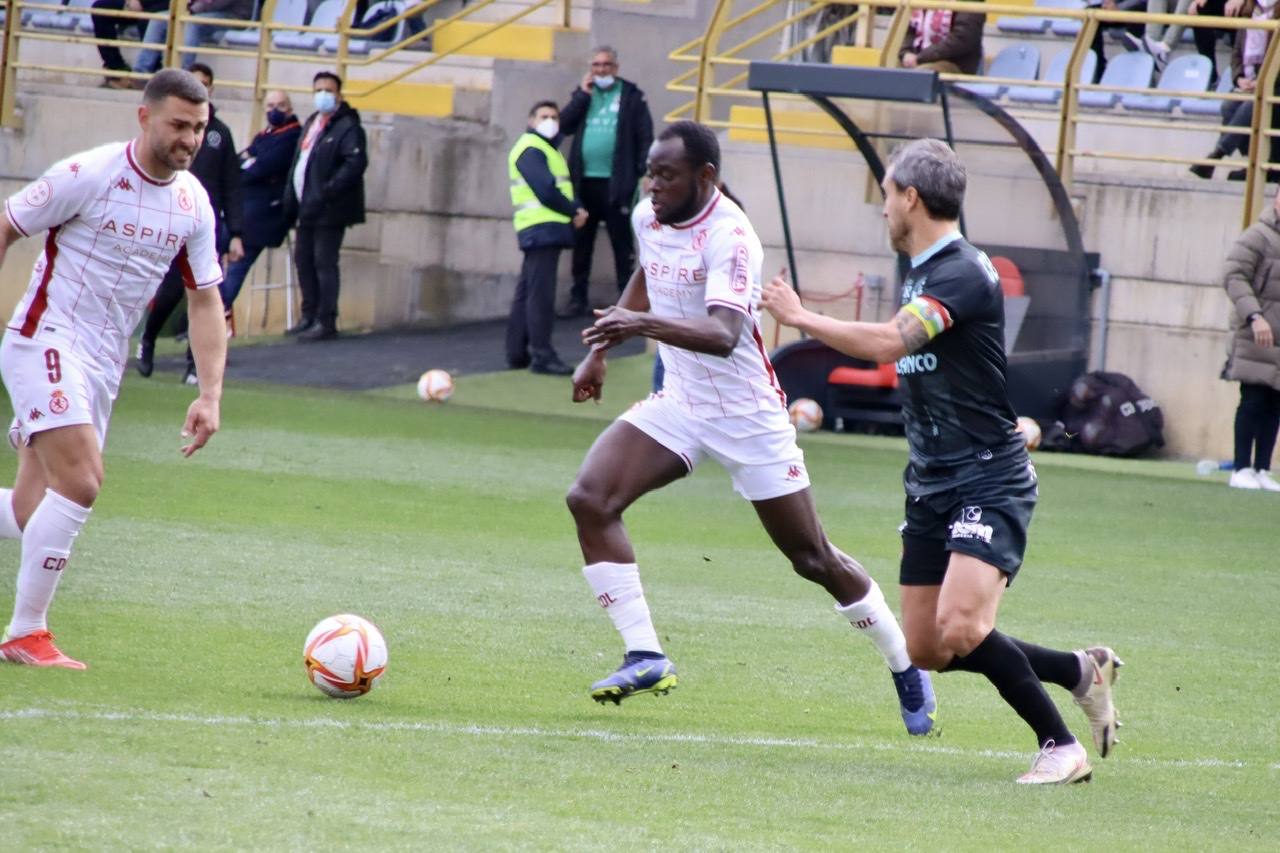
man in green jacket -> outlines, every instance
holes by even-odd
[[[511,199],[514,210],[513,223],[524,258],[508,321],[506,340],[507,365],[514,369],[528,368],[535,373],[570,376],[574,370],[560,359],[551,342],[558,261],[561,250],[572,246],[574,230],[584,225],[588,214],[574,198],[568,165],[555,146],[559,140],[559,109],[553,101],[541,101],[530,110],[527,130],[519,137],[508,156]]]

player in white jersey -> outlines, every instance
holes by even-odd
[[[102,451],[112,407],[126,363],[128,339],[169,266],[175,261],[183,270],[188,290],[191,342],[199,368],[200,394],[188,409],[182,435],[192,439],[181,451],[189,457],[217,430],[225,352],[225,326],[218,288],[222,276],[216,253],[213,215],[205,190],[186,171],[200,146],[209,113],[206,90],[190,73],[174,69],[158,72],[147,85],[138,112],[140,134],[130,142],[105,145],[61,161],[7,201],[0,223],[0,264],[8,247],[22,237],[44,234],[44,250],[0,343],[0,370],[16,416],[9,438],[20,456],[14,489],[0,489],[0,536],[22,540],[14,614],[0,643],[0,661],[84,670],[85,665],[61,653],[47,627],[47,611],[79,531],[87,519],[103,481]]]
[[[606,350],[636,335],[656,340],[666,373],[663,391],[636,405],[607,428],[592,446],[566,499],[576,522],[588,583],[623,637],[627,651],[620,669],[591,687],[596,701],[618,701],[640,693],[664,693],[676,685],[676,669],[664,654],[651,619],[622,514],[640,496],[687,475],[704,458],[710,457],[729,470],[735,490],[752,503],[764,528],[800,576],[824,587],[836,601],[836,610],[876,645],[891,669],[904,721],[910,734],[925,735],[932,729],[936,704],[927,674],[911,665],[901,629],[873,578],[826,538],[814,506],[803,458],[760,334],[758,304],[761,293],[762,247],[742,209],[717,188],[720,150],[714,132],[695,122],[677,122],[662,132],[648,153],[652,195],[638,205],[632,217],[640,263],[616,306],[597,312],[598,320],[583,334],[592,351],[574,372],[573,400],[599,399],[604,382]]]

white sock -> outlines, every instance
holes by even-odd
[[[854,628],[869,638],[881,653],[892,672],[899,673],[908,669],[911,665],[903,632],[876,582],[872,580],[868,593],[859,601],[844,606],[835,605],[836,612],[848,619]]]
[[[627,651],[647,651],[662,653],[662,649],[650,616],[650,612],[641,586],[637,563],[598,562],[584,567],[583,573],[598,601],[608,614],[622,637]]]
[[[90,508],[81,506],[48,489],[22,534],[22,557],[17,579],[17,592],[13,617],[7,629],[11,639],[47,629],[47,614],[59,580],[66,566],[74,540],[91,512]]]
[[[0,538],[11,539],[21,539],[22,531],[18,524],[13,508],[13,489],[0,489]]]

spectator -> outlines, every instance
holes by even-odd
[[[1280,423],[1280,352],[1275,343],[1275,330],[1280,325],[1280,194],[1258,220],[1239,237],[1228,254],[1225,267],[1225,288],[1233,304],[1228,323],[1233,332],[1224,379],[1241,382],[1240,401],[1235,418],[1235,458],[1229,485],[1235,488],[1280,491],[1280,486],[1268,473]]]
[[[1251,94],[1256,91],[1256,81],[1269,40],[1269,32],[1262,30],[1250,29],[1241,31],[1237,38],[1232,54],[1230,72],[1235,85],[1233,92]],[[1222,133],[1207,159],[1217,160],[1235,154],[1247,154],[1250,137],[1245,133]],[[1222,101],[1221,108],[1224,124],[1232,127],[1249,128],[1252,122],[1253,101]],[[1272,20],[1280,17],[1280,2],[1270,0],[1267,4],[1251,1],[1238,11],[1242,14],[1258,21]],[[1189,167],[1192,174],[1204,179],[1212,178],[1215,166],[1202,164]],[[1269,144],[1270,159],[1274,161],[1280,153],[1280,145],[1273,139]],[[1228,180],[1245,180],[1245,170],[1235,170],[1229,174]],[[1278,110],[1272,108],[1272,127],[1280,125]],[[1271,176],[1278,173],[1269,173],[1268,180],[1275,180]]]
[[[1170,54],[1179,43],[1185,28],[1180,25],[1166,25],[1155,23],[1148,23],[1145,27],[1145,33],[1141,39],[1126,39],[1131,46],[1144,50],[1152,55],[1161,70],[1167,62]],[[1170,13],[1180,15],[1188,14],[1193,0],[1146,0],[1146,11],[1150,14],[1163,14]]]
[[[159,13],[167,12],[169,0],[94,0],[91,8],[120,11]],[[91,14],[95,39],[119,40],[121,27],[150,22],[97,14]],[[132,69],[125,61],[120,49],[116,45],[98,44],[98,50],[105,70],[109,72],[127,72]],[[117,89],[134,89],[133,81],[129,78],[109,73],[101,87]]]
[[[229,314],[250,268],[264,249],[279,247],[283,242],[288,230],[284,215],[283,200],[293,158],[301,133],[301,127],[286,93],[276,90],[267,93],[264,103],[266,126],[240,155],[243,193],[244,256],[229,265],[221,290],[225,309]]]
[[[508,156],[511,200],[514,208],[513,222],[520,248],[524,256],[520,276],[510,310],[506,335],[506,355],[508,366],[514,369],[528,368],[535,373],[568,376],[574,369],[563,362],[554,349],[551,341],[558,260],[562,249],[573,245],[573,229],[583,227],[590,215],[574,199],[569,166],[555,146],[559,141],[559,110],[553,101],[543,101],[534,105],[529,114],[527,130],[519,137]]]
[[[568,160],[576,196],[590,216],[574,237],[572,272],[573,282],[569,300],[561,317],[586,316],[589,312],[589,280],[595,241],[600,223],[604,222],[612,248],[618,292],[624,288],[635,266],[630,214],[640,178],[645,174],[649,147],[653,141],[653,122],[644,93],[633,83],[616,76],[619,69],[617,53],[611,46],[600,46],[593,51],[590,69],[561,112],[561,132],[573,137]]]
[[[364,173],[368,165],[366,136],[358,112],[341,98],[342,79],[330,71],[320,71],[313,79],[313,97],[316,110],[304,124],[283,197],[285,223],[297,223],[295,256],[302,299],[300,322],[285,332],[306,342],[337,338],[336,321],[340,286],[339,253],[346,228],[365,221]]]
[[[982,61],[982,33],[986,15],[981,13],[954,13],[948,10],[915,10],[899,53],[900,64],[904,68],[930,69],[945,73],[978,74]]]
[[[1217,73],[1216,44],[1219,37],[1230,32],[1212,27],[1192,27],[1197,52],[1209,59],[1212,67],[1210,89],[1215,86],[1218,78]],[[1192,0],[1187,8],[1188,14],[1197,15],[1234,17],[1241,14],[1246,4],[1244,0]],[[1167,59],[1167,54],[1155,55],[1158,65]],[[1160,46],[1153,46],[1157,52]]]
[[[254,0],[190,0],[189,14],[209,19],[250,20],[254,12]],[[215,25],[190,22],[183,27],[183,46],[188,49],[182,56],[182,66],[190,71],[196,62],[196,55],[192,49],[204,42],[211,40],[227,28]],[[163,63],[162,50],[146,48],[138,52],[133,68],[136,73],[153,74]],[[143,43],[164,45],[167,35],[167,20],[150,20],[143,35]],[[170,3],[164,3],[163,10],[167,10]]]
[[[225,254],[233,262],[243,257],[241,180],[240,168],[232,135],[226,124],[216,117],[216,112],[211,100],[209,110],[209,121],[202,144],[189,169],[205,189],[216,219],[217,250],[220,257]],[[154,367],[154,346],[160,331],[184,296],[184,284],[177,260],[175,260],[154,296],[151,310],[147,317],[139,346],[137,370],[145,377],[151,375]],[[212,99],[214,79],[212,68],[196,62],[189,70],[205,87]],[[190,385],[198,384],[192,351],[187,347],[187,368],[183,381]]]
[[[1090,82],[1097,83],[1101,80],[1107,65],[1104,36],[1108,30],[1120,32],[1121,37],[1132,51],[1144,50],[1143,33],[1143,25],[1099,22],[1091,47],[1096,57],[1094,77]],[[1156,0],[1100,0],[1100,2],[1091,2],[1086,8],[1100,9],[1110,11],[1141,11],[1145,4]]]

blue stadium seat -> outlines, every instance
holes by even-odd
[[[1156,87],[1157,91],[1207,91],[1212,70],[1212,60],[1198,54],[1185,54],[1172,60],[1162,74]],[[1125,94],[1121,101],[1125,109],[1142,111],[1171,113],[1174,105],[1179,100],[1176,96]]]
[[[68,11],[37,11],[30,13],[30,20],[24,22],[35,28],[68,31],[83,28],[82,23],[89,22],[88,10],[91,6],[93,0],[70,0],[63,4]],[[85,11],[72,11],[80,8]]]
[[[1099,85],[1104,86],[1127,88],[1149,88],[1154,70],[1154,59],[1147,53],[1134,51],[1120,54],[1109,60]],[[1080,104],[1087,107],[1104,108],[1114,107],[1120,101],[1121,93],[1100,91],[1085,91],[1080,93]]]
[[[997,22],[997,29],[1001,32],[1031,34],[1042,34],[1049,28],[1049,21],[1046,17],[1034,16],[1025,16],[1023,17],[1002,17]],[[1054,0],[1036,0],[1035,7],[1039,8],[1048,6],[1053,4]]]
[[[306,0],[278,0],[274,12],[273,23],[302,26],[305,22],[308,4]],[[254,29],[228,29],[225,36],[225,42],[230,46],[256,48],[259,44],[261,31]],[[283,35],[283,31],[276,31],[275,36]]]
[[[1184,114],[1195,115],[1211,116],[1220,118],[1223,101],[1204,98],[1185,98],[1180,100],[1179,107]],[[1215,91],[1220,94],[1227,94],[1233,92],[1232,74],[1221,74]]]
[[[1001,50],[984,76],[999,78],[1010,78],[1022,80],[1034,80],[1038,72],[1040,60],[1039,50],[1035,46],[1024,44],[1008,46]],[[980,83],[967,82],[956,84],[961,88],[989,99],[995,99],[1008,88],[1008,84],[1000,83]]]
[[[1008,89],[1007,94],[1011,101],[1026,103],[1056,104],[1062,95],[1062,88],[1019,86],[1013,86]],[[1067,68],[1073,51],[1068,47],[1055,55],[1040,78],[1044,82],[1062,84],[1065,80]],[[1097,66],[1097,55],[1092,51],[1088,51],[1084,58],[1077,83],[1092,81]]]
[[[283,32],[273,37],[273,45],[280,49],[311,51],[318,49],[323,41],[325,35],[315,32]],[[336,30],[338,21],[347,7],[346,0],[324,0],[315,10],[309,23],[310,26]]]
[[[1074,38],[1079,32],[1082,26],[1082,20],[1067,18],[1049,18],[1048,21],[1050,29],[1054,35]],[[1078,10],[1084,9],[1087,5],[1085,0],[1055,0],[1054,5],[1058,8]]]

